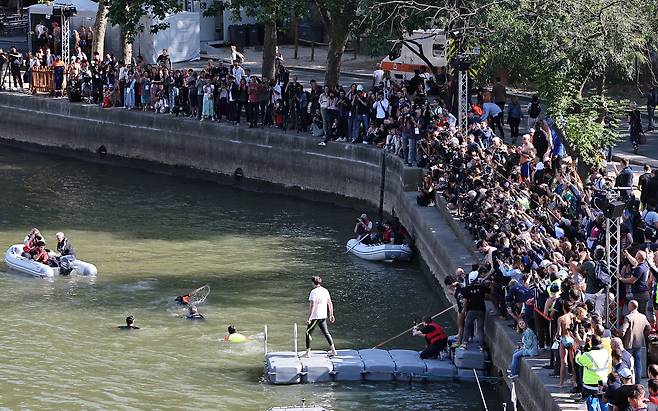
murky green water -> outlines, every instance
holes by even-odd
[[[51,281],[10,273],[0,263],[0,287],[4,299],[0,325],[0,409],[185,409],[264,410],[271,406],[299,404],[302,399],[338,410],[482,410],[477,388],[471,384],[345,384],[274,386],[263,383],[262,340],[264,323],[270,327],[270,349],[292,349],[292,324],[305,322],[311,275],[322,275],[335,303],[337,321],[331,328],[339,349],[369,347],[408,327],[414,318],[443,309],[418,267],[368,263],[343,253],[357,211],[272,195],[249,193],[208,183],[0,148],[0,246],[18,243],[32,226],[39,227],[53,246],[55,231],[63,230],[74,244],[79,258],[98,265],[98,278],[60,277]],[[212,289],[208,302],[200,307],[207,320],[196,324],[181,317],[184,313],[169,304],[178,293],[209,283]],[[232,346],[220,341],[228,324],[236,324],[243,333],[253,336],[253,342]],[[139,332],[123,332],[115,328],[131,313],[142,328]],[[406,336],[397,342],[397,347],[418,348],[422,343]],[[494,403],[500,403],[485,384],[485,391]],[[316,338],[317,348],[324,348],[322,338]]]

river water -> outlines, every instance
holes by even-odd
[[[414,319],[445,308],[430,289],[430,284],[417,265],[403,266],[363,262],[343,251],[358,211],[281,196],[246,192],[210,183],[67,159],[0,147],[0,245],[18,244],[33,225],[40,228],[53,248],[55,231],[64,230],[82,259],[94,263],[100,272],[96,279],[73,276],[44,280],[10,272],[0,263],[0,286],[5,304],[0,319],[0,409],[187,409],[264,410],[271,406],[300,404],[302,399],[337,410],[482,410],[482,404],[475,384],[342,384],[274,386],[263,383],[263,324],[269,325],[270,350],[291,350],[293,323],[305,323],[311,275],[321,275],[334,300],[337,321],[330,327],[338,348],[369,348],[409,327]],[[171,305],[174,296],[207,283],[212,290],[207,302],[199,307],[207,321],[194,323],[182,317],[184,312]],[[221,342],[229,323],[253,338],[248,344],[232,345]],[[116,329],[128,315],[135,315],[139,331],[127,332]],[[401,348],[421,348],[423,343],[407,335],[394,344]],[[485,384],[485,395],[491,399],[490,409],[501,409],[493,388]],[[320,333],[314,341],[317,349],[327,349]],[[454,327],[445,316],[441,322],[453,332]]]

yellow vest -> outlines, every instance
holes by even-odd
[[[239,333],[233,333],[228,336],[228,342],[237,343],[245,342],[247,341],[247,337]]]
[[[606,381],[611,362],[611,357],[606,349],[595,349],[576,356],[576,362],[583,367],[583,385],[590,386],[585,388],[596,389],[599,381]]]

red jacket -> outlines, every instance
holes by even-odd
[[[48,254],[45,250],[46,249],[41,249],[41,252],[37,251],[34,257],[34,260],[38,262],[43,264],[47,264],[49,259]]]

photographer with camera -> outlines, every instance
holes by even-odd
[[[21,54],[17,51],[15,46],[12,46],[9,51],[6,58],[9,65],[10,75],[11,73],[9,84],[11,90],[23,91],[23,82],[21,74],[21,67],[23,58]],[[4,77],[2,80],[4,84]]]

